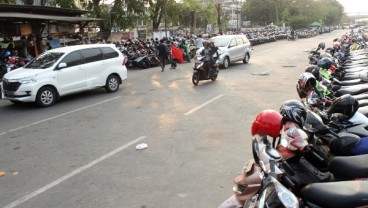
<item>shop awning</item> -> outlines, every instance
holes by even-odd
[[[29,19],[55,21],[73,22],[77,22],[96,21],[101,21],[104,19],[92,18],[87,17],[59,16],[53,15],[33,14],[25,13],[15,12],[0,12],[0,19],[10,19],[14,20],[19,19]]]

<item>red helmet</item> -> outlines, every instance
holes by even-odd
[[[278,112],[274,110],[265,110],[260,113],[257,116],[252,125],[252,136],[256,135],[257,134],[263,135],[267,135],[274,138],[278,137],[280,135],[280,131],[282,127],[282,115]]]

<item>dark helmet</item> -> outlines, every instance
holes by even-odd
[[[303,127],[304,123],[306,119],[307,113],[305,107],[300,101],[294,100],[287,100],[289,101],[285,101],[280,108],[280,111],[279,111],[283,118],[282,120],[285,124],[285,121],[291,121],[298,124],[300,126],[298,127]]]
[[[307,72],[305,72],[301,74],[298,80],[297,86],[297,91],[299,95],[300,98],[305,98],[309,90],[310,90],[315,86],[317,82],[315,78],[312,73]]]
[[[309,72],[309,73],[313,74],[313,76],[317,79],[315,80],[320,80],[320,78],[319,67],[316,65],[311,65],[307,67],[305,71],[305,72]]]
[[[332,65],[333,63],[331,59],[327,57],[322,58],[318,63],[318,66],[324,69],[329,69]]]
[[[328,111],[329,114],[338,113],[342,114],[350,118],[355,114],[359,107],[359,104],[357,99],[353,97],[349,94],[347,94],[340,97],[339,97],[333,101],[329,110]]]

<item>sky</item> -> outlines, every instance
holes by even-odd
[[[358,15],[358,13],[366,15],[368,15],[368,0],[337,0],[344,8],[345,13],[348,15],[352,14],[354,15]]]

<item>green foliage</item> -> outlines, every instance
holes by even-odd
[[[291,28],[295,29],[299,29],[308,27],[310,23],[309,18],[305,16],[301,16],[301,15],[299,16],[291,16],[289,19],[290,24],[289,22]]]
[[[51,6],[64,8],[77,9],[76,4],[75,6],[74,1],[66,0],[54,0],[52,1],[48,1],[48,2],[50,5]],[[46,1],[43,1],[43,3],[46,3]]]
[[[16,2],[16,0],[0,0],[0,3],[3,4],[15,4]]]
[[[272,22],[276,23],[276,17],[278,16],[280,21],[279,23],[285,22],[298,28],[301,27],[308,27],[309,24],[315,21],[321,22],[326,25],[339,24],[343,15],[343,8],[340,3],[336,0],[267,0],[247,0],[242,9],[243,12],[247,18],[248,21],[252,21],[253,24],[257,24],[266,25]],[[277,9],[278,15],[275,14]]]

